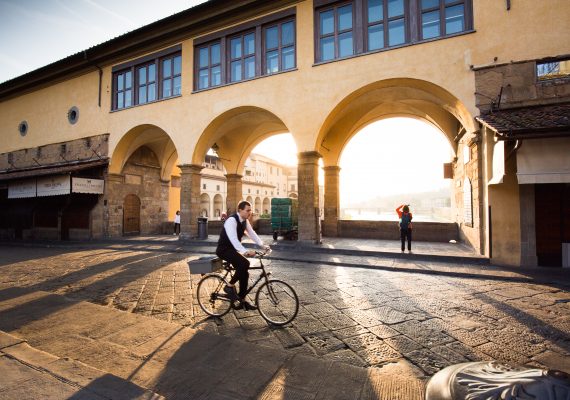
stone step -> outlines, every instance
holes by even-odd
[[[61,358],[32,347],[24,340],[4,332],[0,331],[0,371],[2,371],[3,383],[0,387],[0,398],[13,399],[37,398],[58,400],[63,398],[135,400],[161,400],[165,398],[141,386],[117,376],[69,358]]]

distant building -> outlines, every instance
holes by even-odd
[[[297,198],[296,186],[297,182],[296,168],[283,165],[263,155],[253,153],[247,158],[243,173],[242,198],[250,202],[255,214],[262,215],[271,213],[271,198],[291,197]],[[218,156],[207,154],[201,176],[200,215],[214,219],[220,219],[222,213],[227,211],[225,200],[227,196],[227,181],[222,161]]]

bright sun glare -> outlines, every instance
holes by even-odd
[[[348,143],[342,153],[339,165],[341,167],[340,176],[341,206],[379,197],[422,192],[448,188],[451,181],[443,179],[443,165],[452,159],[452,150],[443,133],[430,124],[411,118],[390,118],[373,123],[360,130]],[[291,134],[279,134],[266,139],[254,148],[253,152],[266,156],[285,165],[293,166],[297,164],[297,147]]]
[[[424,192],[450,187],[449,180],[443,179],[443,164],[449,162],[452,157],[452,150],[443,133],[428,123],[409,118],[392,118],[370,124],[357,133],[349,142],[343,151],[340,161],[340,189],[341,203],[352,203],[376,197]]]

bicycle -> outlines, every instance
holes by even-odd
[[[257,251],[255,256],[259,261],[259,266],[248,268],[252,270],[260,269],[261,273],[254,284],[250,286],[246,294],[250,293],[260,282],[264,281],[257,290],[255,297],[255,303],[262,318],[272,325],[281,326],[288,324],[296,317],[299,307],[298,297],[294,289],[286,282],[276,279],[269,279],[271,272],[266,271],[262,260],[271,250],[264,252]],[[205,313],[214,317],[222,317],[233,308],[234,302],[223,290],[235,272],[234,268],[227,261],[223,261],[222,266],[224,273],[213,272],[205,274],[198,283],[197,292],[198,303]]]

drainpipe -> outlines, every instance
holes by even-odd
[[[101,106],[101,102],[102,88],[102,84],[103,70],[97,65],[95,65],[99,72],[99,77],[98,96],[98,103],[99,109]]]
[[[98,69],[99,73],[98,93],[98,106],[101,107],[102,84],[102,82],[103,70],[96,64],[92,64]],[[87,55],[86,50],[83,50],[84,60],[88,62],[89,64],[89,61]]]

